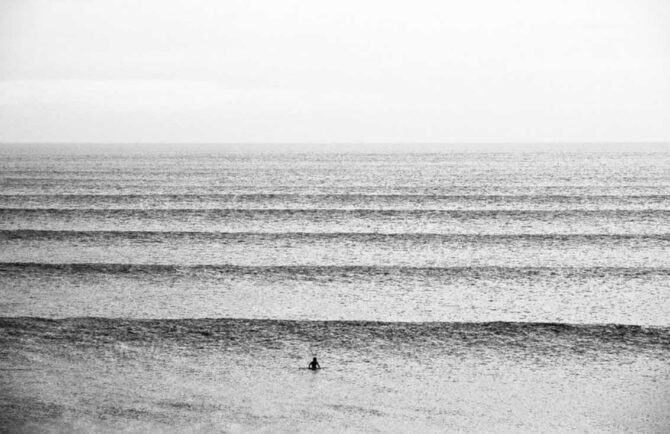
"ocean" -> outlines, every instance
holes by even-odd
[[[0,424],[3,432],[606,432],[670,432],[670,152],[450,152],[431,154],[152,152],[98,152],[15,152],[2,154],[0,173]],[[304,369],[315,355],[324,369],[314,372]]]

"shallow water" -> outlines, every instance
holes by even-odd
[[[3,416],[7,424],[30,420],[33,427],[65,429],[199,430],[340,431],[481,431],[664,431],[670,424],[666,403],[670,395],[670,370],[666,362],[670,352],[670,330],[663,328],[546,325],[510,323],[467,324],[459,323],[396,323],[235,320],[119,320],[87,319],[51,321],[28,319],[6,319],[1,321],[4,355],[2,369],[15,369],[4,393],[15,405]],[[303,355],[318,352],[324,369],[318,372],[296,369],[306,360]]]

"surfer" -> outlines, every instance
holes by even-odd
[[[318,362],[316,357],[314,357],[310,364],[309,363],[308,369],[313,370],[321,369],[320,368],[320,366]]]

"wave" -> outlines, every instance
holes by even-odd
[[[108,217],[127,216],[151,218],[170,216],[214,216],[218,217],[235,216],[242,216],[246,217],[260,215],[283,216],[281,215],[300,216],[369,217],[403,217],[407,216],[420,217],[433,215],[439,217],[447,217],[456,219],[530,217],[554,218],[567,216],[586,217],[648,217],[652,216],[665,217],[670,217],[670,209],[603,209],[595,210],[573,209],[549,210],[528,210],[524,209],[506,210],[471,209],[455,210],[433,209],[377,209],[355,208],[212,208],[205,209],[195,208],[172,208],[150,209],[126,208],[103,209],[61,208],[0,208],[0,216],[38,216],[42,215],[57,216],[87,217],[92,216]]]
[[[221,212],[220,210],[288,210],[301,210],[358,211],[369,210],[373,211],[480,212],[500,210],[504,212],[561,211],[618,211],[637,210],[641,211],[670,210],[670,195],[505,195],[469,194],[461,195],[406,194],[322,194],[263,193],[259,194],[48,194],[0,194],[0,207],[7,213],[16,213],[22,210],[32,210],[64,212],[68,210],[161,210],[184,210]]]
[[[145,342],[154,345],[161,342],[179,345],[202,347],[208,345],[229,347],[234,346],[248,348],[259,347],[274,348],[293,345],[297,342],[314,344],[332,351],[342,348],[370,349],[374,347],[396,350],[406,347],[420,354],[423,348],[430,350],[446,347],[451,351],[474,346],[529,350],[535,352],[585,352],[652,351],[670,353],[670,327],[654,327],[618,324],[596,324],[582,325],[558,323],[494,322],[475,323],[441,322],[414,323],[408,322],[337,321],[306,321],[222,318],[218,319],[118,319],[85,317],[58,319],[49,319],[29,317],[0,317],[0,342],[24,339],[99,345],[109,343],[132,343]]]
[[[215,193],[197,194],[193,193],[173,194],[160,193],[154,194],[137,194],[133,193],[121,194],[110,194],[106,193],[92,194],[88,193],[84,194],[78,193],[10,194],[0,193],[0,198],[31,198],[42,199],[47,198],[98,199],[150,199],[155,198],[178,199],[256,199],[263,200],[281,198],[289,199],[298,198],[340,198],[344,199],[365,198],[387,198],[391,199],[416,198],[455,200],[468,199],[503,200],[573,200],[624,199],[653,199],[670,200],[670,195],[664,194],[629,194],[595,195],[539,194],[443,194],[417,193],[377,193],[372,192],[368,193]]]
[[[631,278],[651,276],[670,276],[670,268],[652,267],[501,267],[497,266],[429,267],[385,266],[333,266],[329,265],[311,266],[298,265],[292,266],[244,266],[228,264],[220,265],[181,265],[159,264],[105,263],[50,263],[28,262],[0,262],[0,273],[14,273],[18,274],[49,273],[79,274],[146,275],[217,274],[248,275],[287,275],[295,278],[324,276],[333,277],[348,277],[361,275],[373,278],[401,276],[405,277],[415,275],[423,277],[453,276],[506,278],[535,278],[556,276],[567,277],[610,277]]]
[[[519,205],[530,206],[546,206],[559,204],[563,207],[568,206],[592,206],[601,204],[612,207],[623,206],[657,206],[670,204],[670,194],[623,194],[602,195],[580,194],[576,195],[558,194],[489,194],[483,193],[469,194],[395,193],[366,192],[365,193],[235,193],[167,194],[163,193],[149,194],[132,193],[124,194],[89,193],[55,194],[0,194],[0,203],[7,207],[21,208],[30,203],[30,208],[65,208],[72,207],[83,208],[134,207],[169,208],[176,205],[201,208],[203,204],[215,209],[233,209],[237,206],[271,208],[292,207],[319,208],[358,207],[362,209],[385,206],[389,208],[400,205],[411,206],[450,206],[465,205],[476,208],[476,206],[506,205],[517,209]]]
[[[163,239],[180,239],[197,241],[216,240],[249,240],[253,239],[268,240],[284,239],[317,241],[322,240],[344,239],[363,242],[379,242],[395,240],[402,241],[441,241],[468,242],[475,243],[520,241],[537,242],[605,242],[628,241],[670,241],[670,233],[646,234],[490,234],[456,234],[422,233],[342,232],[213,232],[191,231],[78,231],[56,230],[0,230],[0,240],[50,240],[57,241],[75,239],[79,240],[130,239],[148,241],[159,241]]]
[[[279,194],[293,194],[299,197],[304,195],[315,196],[334,195],[338,197],[353,195],[357,197],[374,197],[390,195],[396,195],[412,197],[444,197],[453,195],[466,196],[567,196],[571,197],[608,196],[628,196],[667,195],[670,183],[637,184],[633,182],[603,185],[599,184],[533,184],[488,180],[485,184],[474,182],[464,184],[412,185],[353,184],[345,182],[334,184],[314,184],[312,179],[308,184],[300,183],[286,184],[277,179],[263,184],[239,181],[226,184],[214,184],[205,180],[200,184],[190,184],[181,182],[165,183],[110,183],[111,180],[102,180],[98,183],[67,180],[60,182],[0,182],[4,194],[16,196],[29,195],[53,195],[66,194],[72,196],[83,194],[102,197],[113,194],[130,195],[155,195],[159,197],[166,195],[199,195],[210,196],[224,193],[230,195]]]

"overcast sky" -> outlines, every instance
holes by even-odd
[[[670,141],[670,0],[527,0],[394,1],[182,0],[0,0],[0,142],[431,142],[587,142]]]

